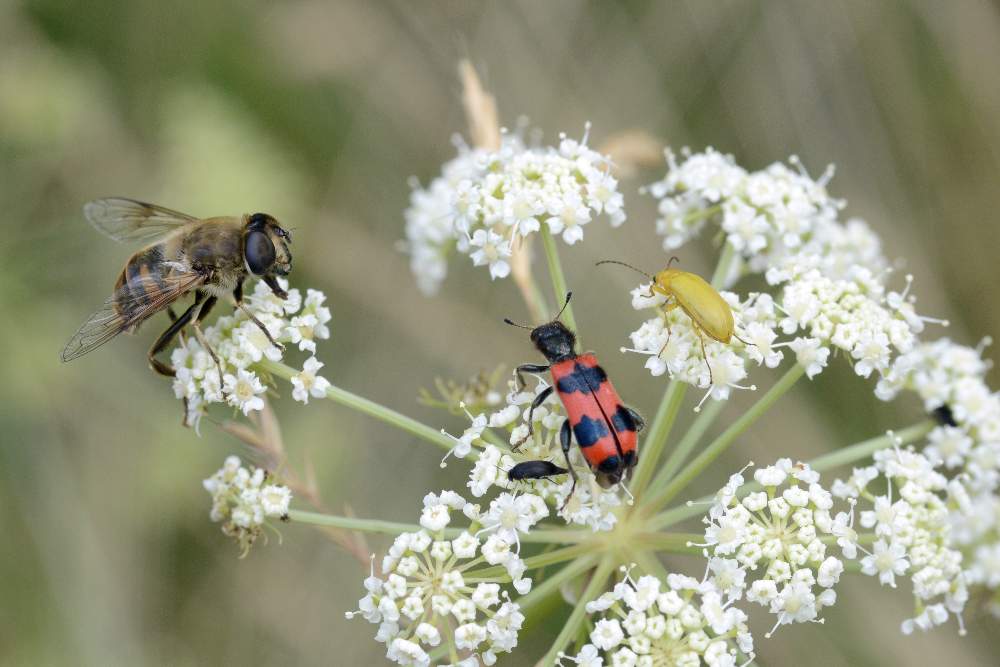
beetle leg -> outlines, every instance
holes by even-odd
[[[625,409],[631,417],[636,427],[636,433],[641,432],[645,427],[645,421],[637,411],[630,407],[624,406]]]
[[[675,301],[673,302],[668,302],[662,306],[660,315],[663,320],[664,326],[667,330],[668,337],[656,356],[661,357],[669,343],[672,333],[672,331],[665,313],[667,313],[680,305]]]
[[[714,384],[714,379],[710,363],[709,362],[705,346],[704,334],[698,326],[694,325],[694,329],[699,337],[704,360],[708,369],[710,378],[710,386]]]
[[[546,372],[550,370],[550,365],[528,364],[522,364],[515,369],[515,374],[519,391],[523,390],[526,385],[524,380],[523,373],[528,373],[537,374]]]
[[[571,428],[569,418],[563,422],[560,432],[560,439],[561,447],[565,457],[568,471],[571,475],[573,480],[570,492],[566,497],[562,505],[559,509],[559,513],[563,510],[575,491],[577,483],[577,475],[570,461],[569,454],[571,446]]]
[[[521,445],[533,436],[533,415],[536,408],[540,405],[552,394],[555,387],[549,386],[536,396],[531,405],[529,410],[528,423],[528,434],[511,447],[512,451],[516,451]]]

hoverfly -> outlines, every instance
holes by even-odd
[[[155,357],[190,323],[196,337],[213,358],[222,378],[222,370],[217,356],[202,334],[200,324],[219,299],[231,296],[234,302],[267,336],[273,346],[282,347],[243,303],[243,283],[249,275],[259,276],[279,298],[288,297],[277,281],[277,276],[287,276],[291,269],[290,234],[270,215],[258,213],[236,217],[216,217],[201,219],[155,205],[124,198],[107,198],[89,202],[84,207],[84,215],[97,230],[117,241],[140,241],[148,244],[128,259],[116,282],[112,295],[80,327],[62,350],[61,359],[66,362],[90,352],[123,332],[132,333],[145,321],[161,310],[167,310],[172,323],[154,342],[148,353],[149,366],[157,373],[171,377],[175,375],[174,368]],[[191,291],[194,295],[193,303],[178,317],[171,308],[173,304]]]

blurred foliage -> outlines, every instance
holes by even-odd
[[[283,543],[258,547],[245,561],[207,519],[208,497],[199,486],[229,452],[248,454],[235,439],[206,423],[202,438],[180,427],[180,408],[165,382],[147,371],[143,354],[161,321],[67,366],[56,353],[81,320],[104,299],[130,249],[107,242],[83,222],[79,206],[95,196],[129,195],[200,215],[269,211],[296,229],[295,285],[326,290],[334,312],[333,339],[319,349],[331,381],[455,431],[463,420],[417,404],[418,388],[532,357],[528,344],[499,321],[525,313],[510,282],[489,283],[483,271],[456,264],[440,297],[420,298],[397,247],[411,174],[426,182],[452,153],[449,136],[464,129],[454,64],[467,56],[480,68],[508,124],[524,113],[551,138],[562,130],[579,135],[591,119],[595,144],[619,130],[643,128],[675,146],[717,146],[753,169],[796,152],[813,171],[838,164],[832,189],[883,235],[888,256],[908,258],[903,268],[916,274],[921,311],[951,319],[950,335],[966,343],[1000,331],[995,253],[1000,167],[1000,13],[986,0],[822,3],[512,2],[194,2],[37,0],[0,6],[0,192],[5,234],[0,249],[0,303],[7,318],[0,339],[8,353],[0,396],[0,507],[10,509],[0,559],[0,662],[7,664],[378,664],[380,652],[369,626],[342,619],[360,594],[361,566],[317,532],[288,525]],[[437,451],[331,405],[294,405],[287,398],[276,403],[294,466],[312,462],[327,505],[381,518],[412,521],[424,491],[462,483],[462,464],[439,471]],[[964,641],[949,630],[903,639],[896,628],[909,602],[866,581],[848,581],[824,625],[788,629],[759,647],[761,665],[987,664],[996,660],[990,622],[974,614]],[[637,319],[624,295],[631,277],[592,269],[595,260],[614,255],[647,267],[663,264],[652,229],[653,205],[635,189],[663,173],[655,169],[624,183],[631,219],[621,231],[588,227],[588,241],[563,254],[588,344],[602,352],[621,392],[648,413],[663,385],[614,353]],[[727,460],[734,466],[787,454],[804,458],[911,420],[918,405],[877,405],[868,386],[844,368],[825,374],[752,429]],[[525,647],[540,647],[565,611],[555,606],[549,623],[523,635]],[[685,251],[685,263],[706,270],[712,260],[709,244]],[[724,412],[732,417],[753,397],[740,396]],[[725,476],[721,465],[701,491]]]

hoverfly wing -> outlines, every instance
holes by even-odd
[[[116,241],[134,241],[151,242],[197,220],[195,217],[156,205],[125,198],[105,198],[86,203],[83,208],[85,217],[97,230]]]
[[[190,271],[184,272],[166,269],[170,271],[167,275],[150,274],[124,284],[95,312],[84,322],[62,350],[61,360],[66,363],[99,347],[124,331],[131,329],[204,282],[205,278],[201,273]]]

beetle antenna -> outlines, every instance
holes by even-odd
[[[504,318],[504,322],[509,325],[529,330],[533,330],[533,327],[528,326],[521,324],[516,323],[509,318]]]
[[[631,265],[621,261],[613,260],[601,260],[594,265],[597,266],[604,264],[615,264],[624,266],[633,270],[643,275],[652,280],[653,276]]]
[[[667,266],[668,270],[672,264],[672,263],[677,262],[679,263],[680,259],[676,256],[671,256],[671,257],[668,262]]]
[[[555,317],[553,321],[558,320],[568,305],[572,296],[572,291],[567,292],[566,299],[562,307]]]

